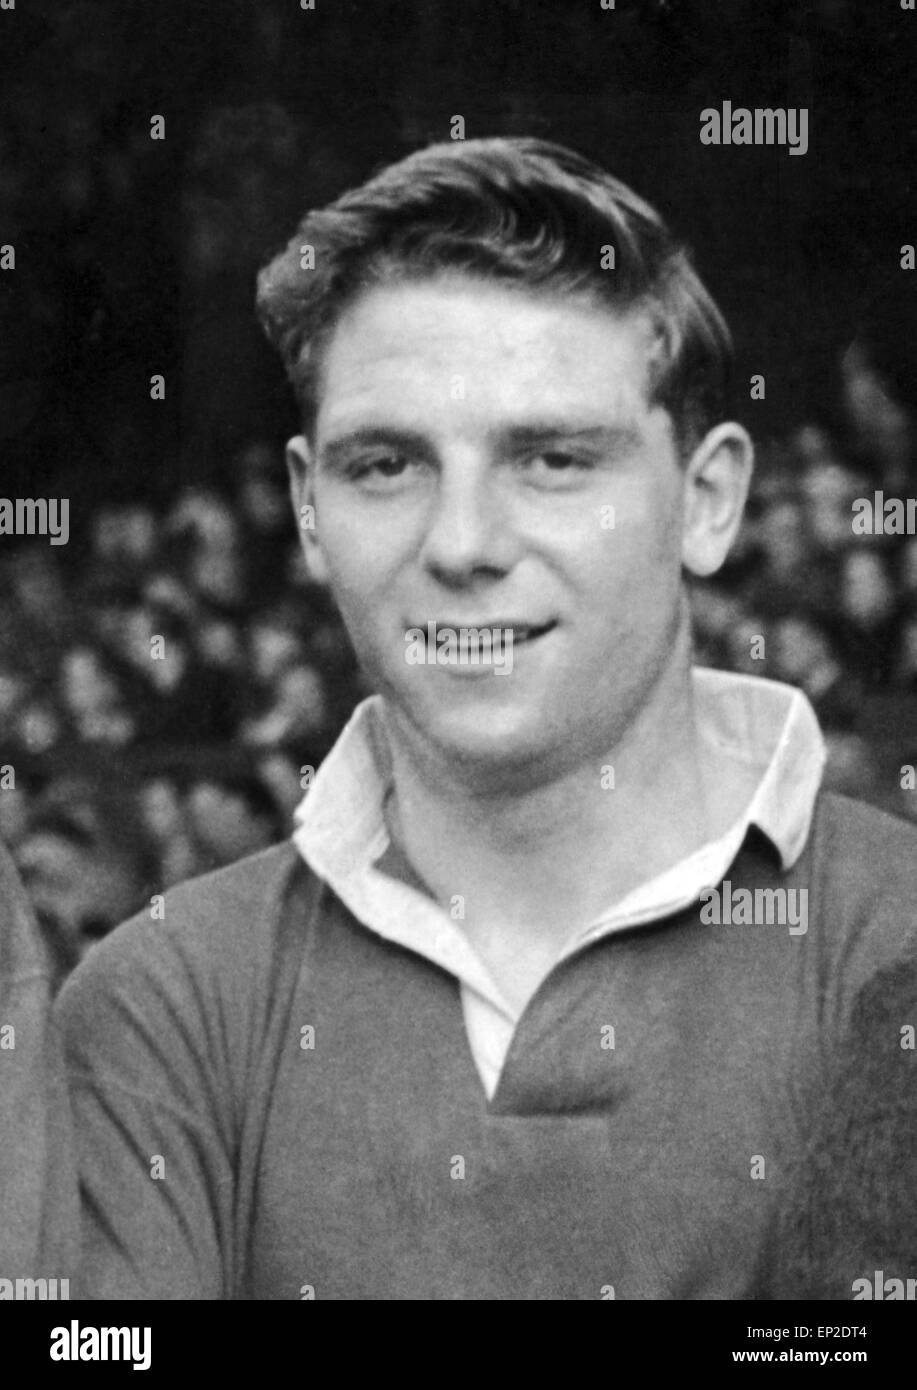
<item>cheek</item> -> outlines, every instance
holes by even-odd
[[[398,597],[398,575],[407,548],[394,519],[381,511],[369,517],[354,508],[351,502],[347,507],[328,507],[324,513],[317,512],[317,523],[330,591],[358,656],[375,672],[379,663],[374,653],[389,649],[392,623],[400,612]]]
[[[656,616],[665,623],[667,610],[676,599],[681,585],[680,523],[677,505],[671,498],[642,495],[622,498],[616,507],[613,528],[604,529],[597,518],[592,526],[582,528],[568,549],[599,616],[603,611],[613,616],[616,626],[630,626],[629,615]]]
[[[348,592],[360,595],[364,602],[376,604],[386,597],[379,587],[389,581],[411,552],[416,526],[408,505],[394,502],[373,504],[357,499],[351,491],[329,485],[323,490],[315,490],[316,534],[334,587],[340,586]]]
[[[352,513],[332,507],[316,508],[316,536],[333,596],[342,608],[352,599],[368,605],[379,597],[378,588],[386,573],[385,554],[386,548],[384,527],[367,527]]]

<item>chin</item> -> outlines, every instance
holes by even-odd
[[[406,720],[428,749],[457,768],[475,772],[483,781],[492,776],[512,782],[541,781],[566,744],[567,736],[559,718],[550,718],[544,706],[515,699],[511,701],[423,702],[396,701],[401,719]]]

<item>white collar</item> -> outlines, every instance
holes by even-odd
[[[584,940],[661,918],[697,899],[701,890],[722,880],[752,825],[757,826],[775,846],[785,871],[797,860],[806,843],[825,759],[824,743],[814,711],[802,691],[779,682],[696,667],[692,671],[699,731],[704,741],[714,743],[721,752],[761,771],[756,789],[744,812],[725,834],[614,903],[570,943],[574,951]],[[390,845],[383,809],[390,778],[379,696],[372,696],[360,704],[315,776],[314,783],[297,810],[293,840],[304,859],[365,926],[442,964],[474,989],[494,997],[494,985],[460,928],[439,905],[417,888],[395,880],[374,866]]]

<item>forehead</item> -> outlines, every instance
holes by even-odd
[[[324,353],[317,425],[320,434],[350,426],[382,411],[388,419],[403,414],[413,419],[442,411],[469,420],[521,419],[535,411],[582,422],[636,421],[648,412],[649,363],[658,339],[645,312],[619,313],[585,296],[565,296],[539,288],[509,286],[462,275],[378,286],[362,294],[343,314]]]

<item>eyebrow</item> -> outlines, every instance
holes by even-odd
[[[540,422],[531,422],[523,426],[513,427],[501,433],[501,440],[516,446],[535,445],[551,440],[559,440],[608,447],[634,446],[643,438],[636,423],[625,422],[614,425],[599,425],[587,427],[570,426],[560,421]]]
[[[427,453],[431,452],[430,442],[419,432],[408,429],[379,426],[365,426],[347,431],[330,439],[318,448],[319,462],[325,466],[333,466],[344,459],[351,450],[364,446],[383,445]]]
[[[575,427],[562,421],[552,420],[513,426],[495,432],[495,442],[502,448],[517,449],[536,446],[560,440],[609,449],[632,448],[640,443],[643,434],[635,423]],[[406,428],[379,426],[363,426],[332,437],[319,448],[319,459],[324,466],[334,467],[354,448],[383,445],[426,455],[436,453],[433,444],[423,433]]]

